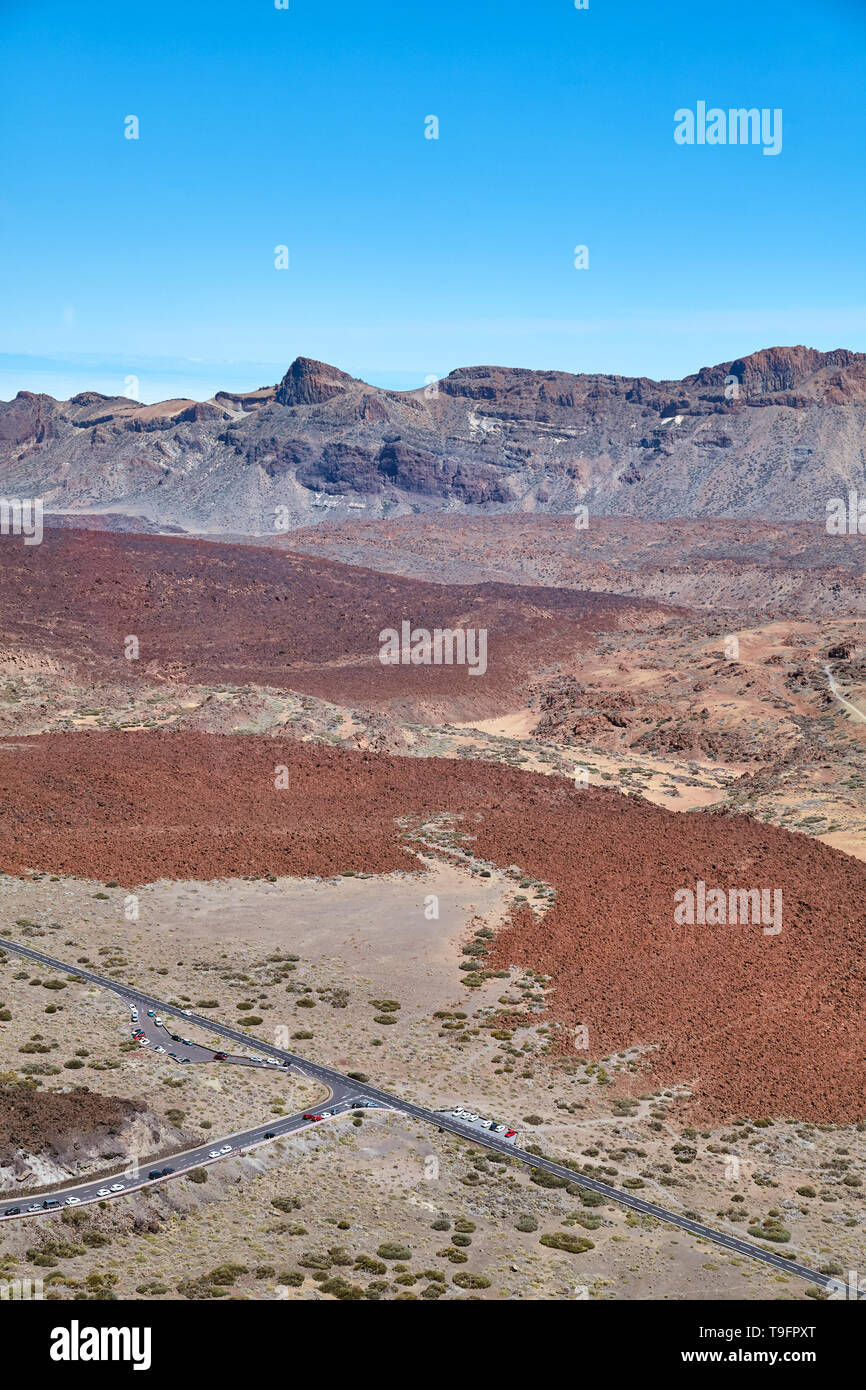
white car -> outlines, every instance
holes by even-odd
[[[163,1027],[163,1020],[158,1016],[156,1016],[154,1021],[155,1021],[156,1026]]]
[[[131,1022],[138,1022],[139,1017],[138,1012],[135,1008],[131,1012]]]
[[[111,1189],[107,1187],[104,1187],[98,1190],[97,1195],[101,1197],[109,1197],[111,1194]]]
[[[209,1157],[214,1159],[220,1157],[222,1151],[216,1149],[209,1152]]]
[[[125,1185],[120,1183],[116,1183],[111,1186],[112,1192],[116,1192],[120,1191],[125,1190]]]
[[[219,1152],[222,1154],[226,1154],[232,1151],[232,1146],[227,1144],[222,1147]]]
[[[81,1199],[73,1196],[66,1199],[66,1205],[75,1205],[80,1204]]]
[[[166,1053],[166,1049],[160,1045],[155,1048],[156,1053],[164,1054]]]

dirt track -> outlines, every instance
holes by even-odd
[[[849,1122],[866,1118],[863,1089],[864,936],[866,932],[866,866],[813,840],[738,817],[676,814],[615,792],[576,789],[562,779],[516,772],[499,766],[379,757],[287,741],[187,734],[86,733],[15,740],[0,747],[0,865],[10,873],[35,868],[133,884],[164,877],[208,878],[270,873],[302,875],[415,868],[394,817],[459,812],[477,855],[504,866],[513,863],[557,888],[558,902],[540,922],[529,917],[499,933],[495,960],[529,965],[554,976],[551,1013],[570,1027],[587,1024],[593,1057],[635,1045],[652,1045],[651,1076],[665,1083],[692,1083],[702,1112],[722,1119],[741,1113]],[[700,879],[710,886],[781,889],[784,903],[783,931],[770,937],[757,926],[676,926],[673,893]],[[275,790],[274,769],[281,763],[289,768],[289,788]]]

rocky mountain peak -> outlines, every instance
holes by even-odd
[[[276,402],[282,405],[301,405],[320,404],[360,383],[353,377],[328,364],[304,357],[298,357],[292,363],[277,389]]]

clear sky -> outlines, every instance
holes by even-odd
[[[0,397],[27,388],[64,396],[88,387],[119,394],[134,374],[143,400],[255,387],[278,379],[297,354],[320,358],[382,385],[406,387],[465,364],[487,363],[673,377],[773,344],[866,349],[866,99],[866,0],[752,0],[740,5],[635,0],[505,0],[292,0],[284,11],[271,0],[86,0],[0,0],[2,182],[0,186]],[[676,145],[674,112],[701,102],[710,107],[782,108],[783,143],[776,157],[754,145]],[[588,246],[589,269],[575,270],[574,246]],[[289,270],[275,269],[275,246],[289,247]],[[138,141],[123,136],[130,114],[141,122]],[[425,117],[439,120],[439,139],[425,139]]]

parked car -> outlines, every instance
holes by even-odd
[[[5,1216],[14,1216],[20,1214],[20,1207],[15,1206],[7,1209],[4,1213]]]
[[[98,1190],[97,1195],[101,1197],[109,1197],[111,1194],[111,1189],[108,1187],[103,1187]]]
[[[219,1158],[220,1154],[220,1150],[215,1149],[210,1151],[208,1156],[213,1159]]]
[[[227,1055],[223,1052],[216,1052],[214,1055],[214,1060],[218,1060],[222,1061],[227,1059]]]
[[[42,1204],[44,1209],[50,1209],[60,1207],[60,1201],[57,1199],[45,1199]]]
[[[119,1182],[111,1185],[111,1190],[114,1192],[125,1190],[125,1185]]]
[[[148,1174],[148,1179],[151,1180],[159,1178],[161,1174],[159,1170],[151,1170]]]
[[[220,1154],[226,1154],[232,1151],[232,1146],[228,1144],[225,1145],[220,1148]]]
[[[275,1137],[275,1132],[269,1131],[264,1134],[263,1138],[267,1140],[274,1139]]]
[[[323,1115],[310,1112],[305,1112],[303,1116],[304,1120],[314,1121],[318,1121],[322,1119]]]
[[[75,1196],[71,1196],[66,1199],[66,1205],[75,1205],[80,1204],[81,1199]]]

